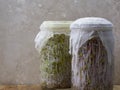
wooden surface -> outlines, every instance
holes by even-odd
[[[0,90],[41,90],[41,89],[39,85],[0,85]],[[114,90],[120,90],[120,85],[115,85],[114,88]],[[65,90],[71,90],[69,89],[64,89]],[[63,90],[63,89],[62,89],[62,90]]]

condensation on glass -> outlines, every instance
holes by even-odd
[[[79,19],[72,23],[70,27],[71,31],[70,38],[70,52],[72,55],[72,84],[73,90],[113,90],[113,62],[114,60],[113,55],[114,39],[112,31],[113,26],[111,22],[103,18],[91,17],[86,17],[88,18],[83,18]]]
[[[44,21],[40,27],[40,31],[41,30],[38,34],[35,39],[35,46],[38,52],[39,52],[40,58],[40,71],[41,85],[43,89],[44,90],[51,90],[59,88],[70,88],[71,86],[71,55],[69,53],[69,37],[70,31],[69,27],[72,22],[70,21]]]

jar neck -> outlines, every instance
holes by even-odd
[[[71,30],[84,31],[88,32],[86,31],[90,32],[88,31],[96,31],[100,32],[101,30],[102,32],[106,31],[104,32],[108,31],[112,31],[113,28],[111,27],[83,27],[79,28],[71,28]]]

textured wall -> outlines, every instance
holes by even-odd
[[[34,83],[35,84],[40,82],[39,79],[39,57],[37,52],[35,51],[34,46],[34,39],[36,35],[39,31],[39,25],[45,20],[74,20],[81,17],[92,16],[97,16],[106,18],[114,23],[114,31],[116,44],[115,45],[115,84],[120,84],[120,59],[119,61],[120,55],[120,26],[120,19],[119,21],[120,15],[120,0],[0,0],[0,84],[30,84]]]

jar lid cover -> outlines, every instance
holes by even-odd
[[[65,28],[69,28],[71,23],[73,22],[71,21],[45,21],[41,24],[40,29],[46,28],[47,29],[58,29]]]
[[[91,29],[104,29],[102,30],[106,29],[105,30],[107,29],[108,30],[113,28],[113,24],[109,21],[103,18],[95,17],[85,17],[87,18],[82,18],[78,19],[74,22],[71,24],[70,28],[73,29],[82,29],[80,28],[88,30]]]

